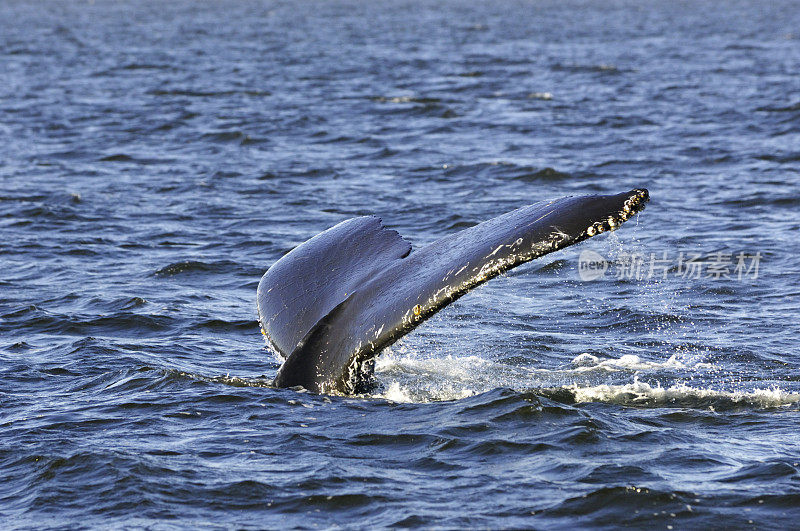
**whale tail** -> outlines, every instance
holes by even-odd
[[[314,237],[290,251],[268,269],[260,281],[257,300],[260,323],[265,337],[282,358],[287,358],[310,331],[350,295],[367,281],[396,261],[405,258],[411,251],[411,245],[395,231],[385,228],[377,216],[366,216],[346,220]]]
[[[263,276],[258,287],[259,318],[263,333],[273,347],[285,360],[276,377],[275,384],[284,387],[299,385],[316,392],[351,393],[369,374],[374,356],[438,311],[476,286],[518,265],[609,230],[613,230],[643,208],[649,197],[647,190],[637,189],[623,194],[569,197],[527,206],[442,238],[416,251],[397,232],[383,227],[379,218],[370,215],[344,221],[300,245],[279,259]]]

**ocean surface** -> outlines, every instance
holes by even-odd
[[[783,529],[800,523],[800,44],[800,2],[796,1],[352,1],[4,1],[0,13],[0,528],[345,528],[360,527],[516,528]],[[416,247],[523,205],[567,195],[620,192],[646,186],[652,198],[646,210],[619,229],[513,270],[457,301],[379,356],[376,388],[367,395],[340,397],[269,387],[280,363],[259,334],[255,297],[259,278],[281,255],[319,232],[354,215],[377,214]]]

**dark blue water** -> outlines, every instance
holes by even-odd
[[[0,527],[29,528],[138,527],[527,527],[780,528],[796,525],[800,514],[800,324],[800,2],[782,2],[422,2],[8,2],[0,9]],[[380,357],[377,388],[371,396],[330,397],[268,387],[281,362],[264,346],[256,320],[255,287],[266,268],[296,245],[345,218],[374,212],[417,246],[522,205],[571,194],[619,192],[647,186],[653,199],[646,210],[622,228],[515,270],[456,302]],[[578,256],[590,249],[612,264],[602,279],[581,280]],[[652,275],[651,255],[667,261]],[[696,255],[699,269],[687,271],[686,259]]]

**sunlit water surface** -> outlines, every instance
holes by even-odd
[[[800,242],[800,5],[796,2],[430,2],[10,2],[0,4],[0,518],[3,527],[362,527],[385,526],[486,527],[782,527],[796,525],[800,512],[799,266]],[[268,387],[281,362],[264,346],[256,321],[255,292],[261,273],[292,247],[347,217],[375,213],[417,246],[522,205],[563,195],[618,192],[647,186],[653,199],[646,210],[621,229],[514,270],[456,302],[378,358],[378,387],[366,396],[330,397]],[[581,281],[578,255],[587,248],[623,265],[626,255],[665,256],[670,266],[655,276],[613,267],[599,280]],[[683,274],[679,254],[730,255],[728,279]],[[759,271],[736,275],[737,254],[759,257]]]

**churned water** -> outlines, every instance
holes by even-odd
[[[800,324],[800,3],[793,1],[672,2],[638,1],[433,1],[27,2],[10,0],[0,3],[0,526],[5,528],[172,527],[518,527],[779,528],[796,526],[800,515]],[[280,362],[263,344],[256,321],[255,292],[260,275],[286,251],[347,217],[375,213],[417,246],[528,203],[572,194],[613,193],[646,186],[653,197],[647,209],[621,229],[511,271],[456,302],[380,356],[377,387],[369,396],[331,397],[269,387]]]

